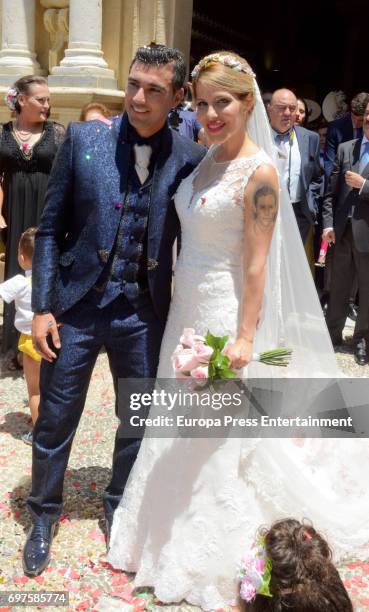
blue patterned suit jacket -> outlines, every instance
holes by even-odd
[[[99,277],[114,245],[127,189],[128,170],[131,148],[127,141],[127,114],[114,119],[111,128],[98,121],[70,124],[53,166],[47,190],[45,207],[37,233],[33,265],[33,284],[32,307],[34,312],[49,310],[57,316],[71,308],[91,289]],[[151,203],[149,214],[147,255],[148,281],[152,300],[156,313],[162,320],[166,320],[171,294],[172,256],[172,245],[179,232],[179,223],[172,198],[182,179],[189,175],[205,154],[205,149],[165,127],[161,147],[154,172]]]

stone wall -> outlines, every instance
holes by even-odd
[[[192,16],[192,0],[0,0],[0,30],[1,40],[0,63],[0,122],[9,121],[10,112],[4,104],[3,97],[8,87],[18,78],[27,74],[43,74],[48,76],[52,107],[52,118],[65,124],[78,118],[81,107],[92,100],[102,102],[115,114],[122,110],[124,103],[124,89],[132,56],[138,46],[155,42],[179,47],[189,58]]]

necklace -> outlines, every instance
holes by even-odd
[[[15,139],[19,146],[21,152],[27,160],[30,160],[33,154],[33,150],[34,146],[38,143],[44,132],[44,128],[41,133],[36,133],[36,134],[31,131],[18,129],[14,123],[13,125],[13,132]],[[37,136],[37,138],[34,142],[30,142],[33,136]]]

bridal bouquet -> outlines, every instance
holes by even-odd
[[[172,363],[176,378],[211,379],[209,380],[231,379],[236,377],[237,373],[229,368],[230,362],[229,358],[223,353],[224,348],[229,338],[228,336],[215,336],[208,331],[205,337],[196,334],[194,329],[190,328],[185,328],[177,346],[172,355]],[[282,366],[288,365],[292,350],[287,348],[280,348],[258,353],[254,353],[252,357],[252,361],[258,361],[267,365]]]

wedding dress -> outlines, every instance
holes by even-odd
[[[183,600],[209,611],[237,603],[239,590],[237,568],[243,553],[248,549],[258,528],[282,517],[307,518],[328,537],[337,557],[355,553],[369,540],[369,494],[367,485],[362,476],[369,469],[369,448],[366,440],[275,439],[156,439],[144,438],[121,503],[115,513],[108,559],[113,566],[136,574],[134,585],[154,588],[156,596],[163,602],[178,602]],[[242,255],[244,247],[244,193],[251,175],[262,164],[274,164],[262,148],[254,155],[219,164],[215,160],[213,146],[196,170],[182,182],[174,199],[182,229],[182,246],[175,272],[175,289],[161,351],[158,378],[173,377],[171,356],[184,327],[192,327],[201,335],[209,329],[214,335],[227,335],[234,341],[242,311]],[[291,375],[311,373],[334,375],[337,371],[333,353],[318,303],[312,317],[298,308],[291,290],[289,313],[284,312],[287,289],[280,285],[281,277],[272,274],[270,268],[266,283],[264,315],[255,340],[256,350],[273,348],[276,331],[294,343],[294,361],[290,369]],[[321,340],[315,362],[309,361],[308,340],[299,341],[299,333],[306,324],[312,346]],[[277,228],[271,253],[277,253],[270,266],[283,266],[283,261],[277,261],[279,233]],[[265,365],[255,363],[249,367],[251,376],[265,376]],[[321,338],[315,335],[321,329]]]

